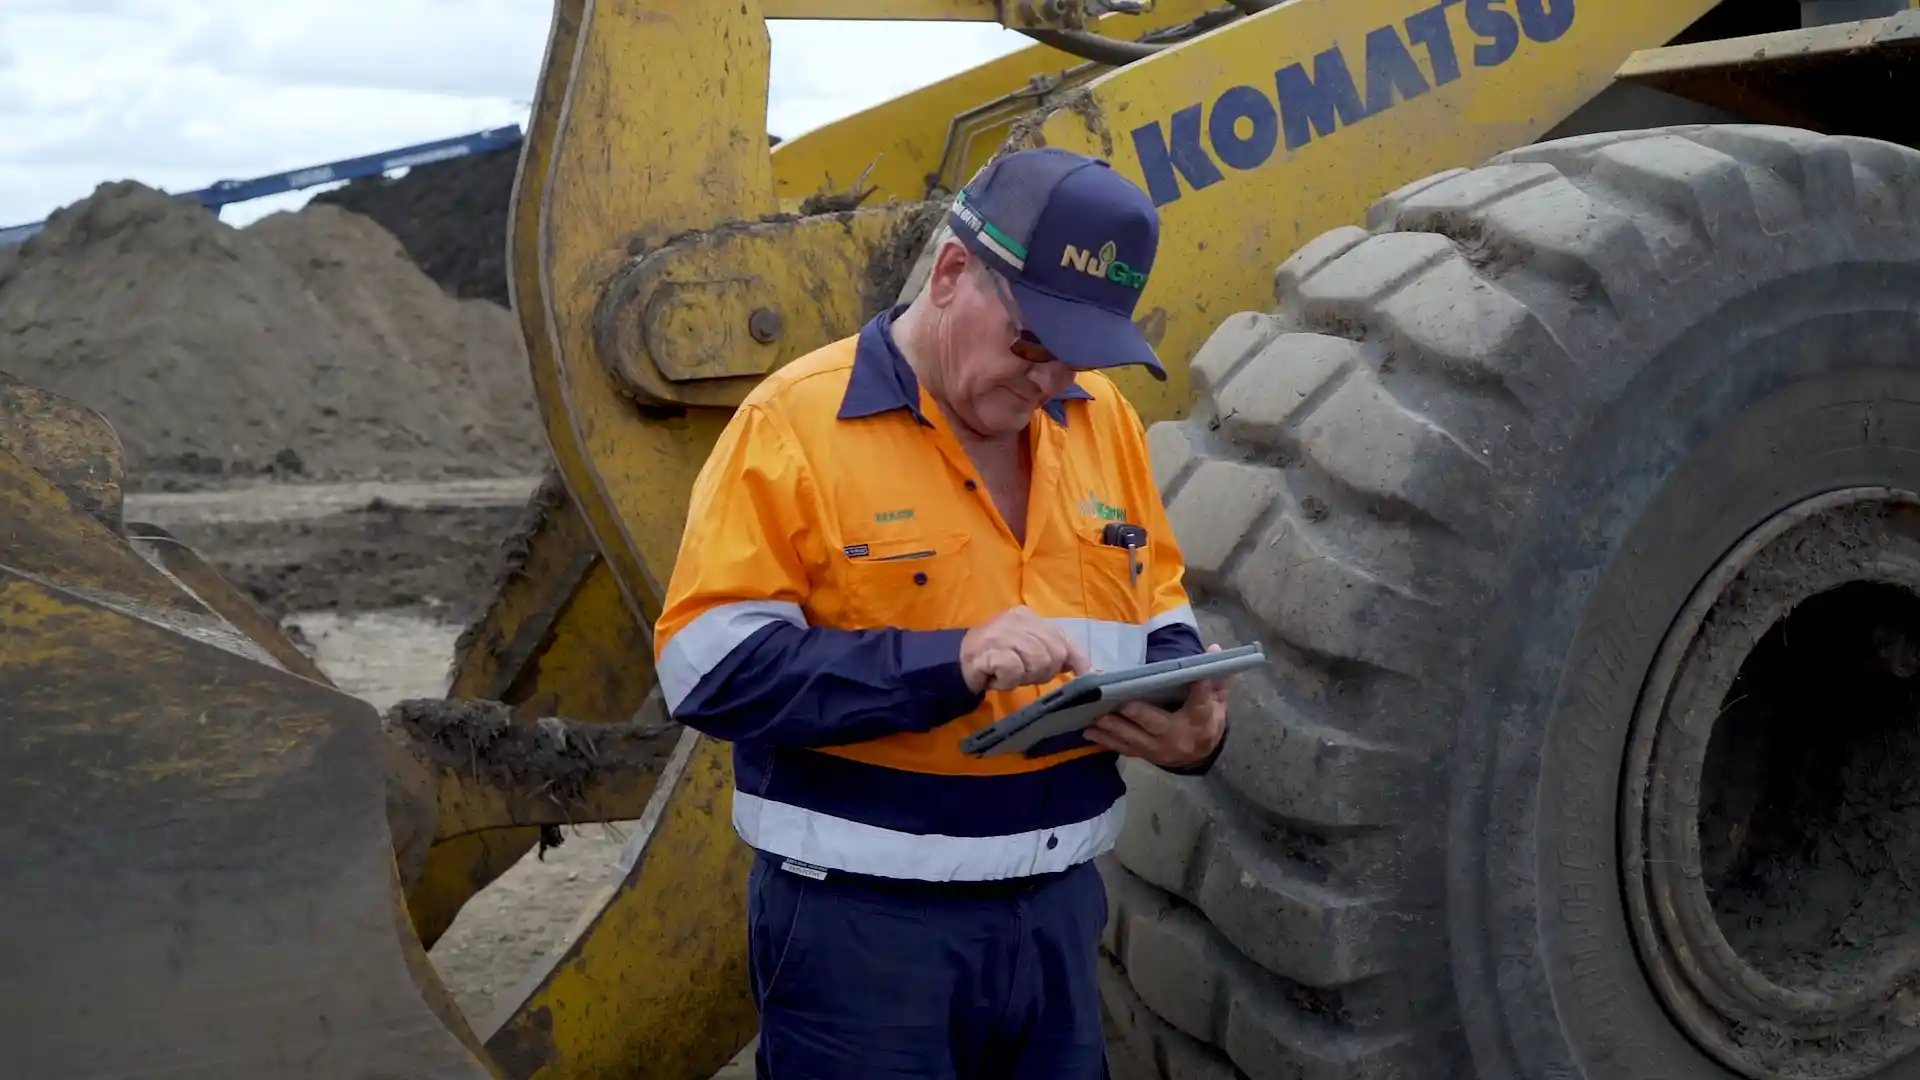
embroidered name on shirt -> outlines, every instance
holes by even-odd
[[[880,523],[886,523],[910,520],[914,517],[914,510],[910,508],[879,512],[875,514],[875,522]]]

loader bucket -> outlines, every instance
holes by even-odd
[[[290,670],[147,561],[89,510],[118,504],[118,493],[95,489],[85,507],[14,454],[0,450],[0,758],[0,996],[9,1074],[34,1077],[225,1076],[490,1076],[466,1024],[432,971],[402,908],[385,802],[384,734],[371,707]]]

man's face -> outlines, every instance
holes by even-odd
[[[969,257],[963,270],[959,272],[945,312],[949,327],[941,373],[948,406],[968,428],[983,436],[1003,436],[1021,431],[1044,403],[1064,391],[1073,382],[1075,371],[1049,354],[1026,331],[1007,283],[987,266]]]

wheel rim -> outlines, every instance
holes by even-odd
[[[1624,777],[1621,863],[1632,931],[1643,964],[1671,1014],[1696,1042],[1731,1070],[1762,1080],[1862,1077],[1910,1053],[1920,1044],[1920,496],[1881,487],[1822,494],[1780,513],[1749,535],[1705,578],[1667,636],[1634,721]]]

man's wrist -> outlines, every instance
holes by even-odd
[[[901,675],[912,690],[916,709],[926,731],[971,712],[984,700],[984,693],[970,688],[965,677],[960,650],[966,631],[962,629],[925,631],[901,631]]]
[[[1208,755],[1198,761],[1186,765],[1162,767],[1165,771],[1180,775],[1198,776],[1210,772],[1223,752],[1230,728],[1229,724],[1223,720],[1219,736]]]

